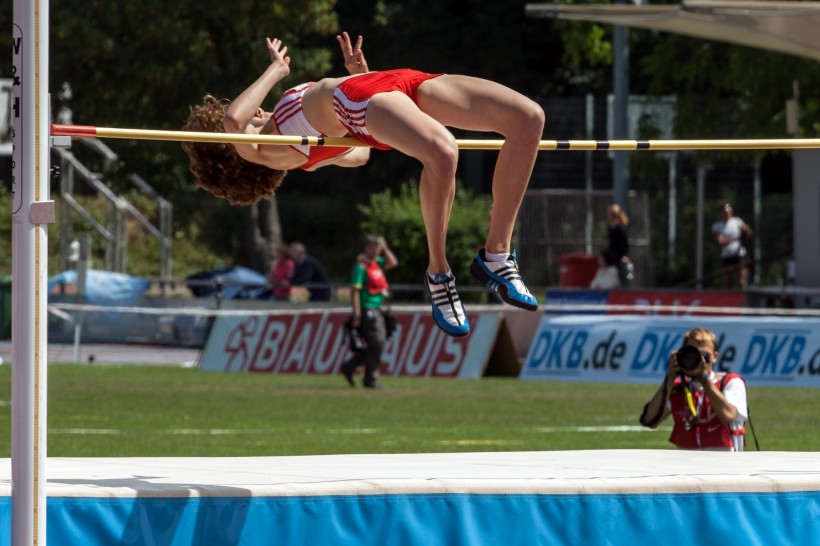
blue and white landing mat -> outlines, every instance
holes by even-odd
[[[49,546],[167,545],[418,545],[625,545],[680,543],[727,546],[820,544],[820,454],[795,452],[689,452],[670,450],[600,450],[596,451],[509,452],[225,458],[49,458],[47,462],[47,539]],[[11,460],[0,458],[0,546],[11,545]]]

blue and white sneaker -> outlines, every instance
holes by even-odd
[[[497,293],[504,302],[516,307],[536,312],[538,308],[538,303],[523,283],[520,276],[514,249],[504,261],[495,262],[486,260],[485,250],[481,249],[475,257],[470,267],[470,273],[475,278]]]
[[[432,277],[425,272],[425,283],[429,292],[432,304],[433,319],[437,326],[451,336],[460,337],[468,335],[470,327],[469,322],[455,287],[455,278],[451,273],[443,274],[439,273]]]

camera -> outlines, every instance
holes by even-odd
[[[355,352],[362,351],[367,347],[358,329],[352,328],[349,334],[349,339],[351,351]]]
[[[685,372],[692,372],[700,366],[702,357],[700,350],[696,347],[691,345],[684,345],[676,352],[678,367]]]
[[[353,320],[351,316],[344,324],[346,335],[342,342],[346,341],[350,346],[350,351],[357,352],[365,350],[366,344],[362,337],[360,330],[352,326]]]

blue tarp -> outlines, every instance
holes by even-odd
[[[213,297],[216,293],[218,278],[222,279],[223,299],[267,299],[270,295],[270,289],[267,278],[263,275],[253,270],[239,266],[231,266],[194,274],[187,277],[188,287],[196,297]]]
[[[139,301],[143,294],[150,287],[150,281],[140,278],[121,273],[99,270],[87,270],[86,275],[85,301],[93,305],[110,306],[127,306],[132,305]],[[60,293],[57,289],[58,285],[77,286],[77,272],[73,270],[67,270],[56,275],[49,280],[48,285],[49,294]]]

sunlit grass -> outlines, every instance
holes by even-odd
[[[669,425],[654,432],[638,427],[638,416],[654,385],[543,382],[501,378],[473,380],[409,378],[384,378],[385,391],[350,389],[340,376],[322,376],[215,373],[175,367],[87,365],[50,365],[48,373],[48,456],[258,456],[350,453],[386,453],[668,448]],[[750,387],[749,397],[754,425],[763,450],[820,451],[819,397],[816,390]],[[10,365],[0,366],[0,457],[11,456]],[[748,450],[755,447],[750,433]]]

